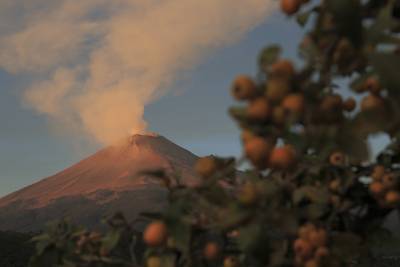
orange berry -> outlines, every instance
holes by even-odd
[[[261,169],[266,167],[267,161],[269,157],[274,145],[273,142],[272,142],[260,137],[255,137],[251,138],[246,142],[244,146],[245,154],[249,160],[253,163],[253,165]]]
[[[204,248],[203,254],[206,259],[212,261],[210,260],[214,260],[218,258],[220,250],[219,245],[214,242],[208,242]]]
[[[306,240],[308,241],[311,232],[316,230],[316,227],[312,224],[306,224],[302,226],[301,226],[298,231],[298,235],[301,239]]]
[[[385,193],[385,189],[384,185],[380,182],[374,182],[370,184],[369,187],[370,192],[375,196],[381,196]]]
[[[371,94],[364,97],[361,102],[361,110],[365,112],[366,111],[382,111],[385,107],[384,99],[382,97],[375,95]]]
[[[302,3],[300,0],[281,0],[280,3],[281,9],[284,13],[288,15],[292,15],[296,13],[299,10]]]
[[[335,179],[331,181],[329,185],[329,189],[333,192],[338,192],[340,190],[341,184],[341,180],[339,179]]]
[[[160,257],[156,256],[150,256],[146,261],[146,267],[160,267],[162,266],[162,262]]]
[[[240,263],[237,257],[231,256],[229,256],[224,259],[224,261],[223,266],[226,267],[239,267],[240,265]]]
[[[175,248],[176,246],[176,242],[174,238],[173,237],[169,237],[167,240],[167,247],[171,248]]]
[[[269,160],[270,166],[274,168],[283,169],[287,169],[293,166],[295,162],[296,158],[296,156],[294,148],[290,145],[286,145],[282,147],[278,147],[272,150]]]
[[[345,155],[343,153],[339,152],[335,152],[330,155],[329,160],[330,164],[334,166],[341,166],[345,165],[345,160],[346,162]]]
[[[366,80],[364,85],[366,89],[367,90],[371,92],[373,94],[378,95],[382,89],[380,84],[378,80],[374,77],[371,77]]]
[[[301,94],[290,94],[284,98],[282,103],[282,107],[290,112],[295,114],[299,114],[303,112],[305,107],[304,100],[304,96]]]
[[[328,112],[332,112],[333,110],[340,109],[342,106],[343,101],[341,96],[337,94],[331,94],[333,95],[328,95],[323,98],[320,107],[322,111]]]
[[[328,239],[327,232],[323,229],[318,229],[313,231],[312,231],[309,236],[309,240],[310,244],[314,247],[321,247],[326,245]]]
[[[282,106],[278,106],[274,108],[272,114],[272,119],[273,123],[274,123],[279,126],[284,125],[286,121],[286,111]]]
[[[205,178],[207,178],[213,175],[217,169],[217,164],[215,160],[212,156],[208,156],[206,157],[205,157],[198,159],[195,165],[195,171],[200,175]]]
[[[243,75],[241,75],[237,77],[233,83],[231,92],[233,97],[238,100],[248,100],[254,98],[257,94],[257,90],[255,82],[250,77]]]
[[[329,249],[327,247],[321,246],[323,247],[318,247],[315,252],[314,258],[315,256],[315,258],[318,262],[327,257],[330,255]]]
[[[307,261],[304,266],[305,267],[318,267],[320,266],[318,262],[316,260],[312,259],[312,260]]]
[[[380,181],[383,177],[385,173],[385,167],[382,165],[376,165],[373,169],[371,176],[375,181]]]
[[[303,239],[296,239],[293,245],[293,247],[295,254],[303,259],[308,259],[312,257],[313,253],[313,248],[311,244],[307,241]]]
[[[386,203],[391,206],[396,206],[400,204],[400,193],[396,191],[390,191],[386,194],[385,199]]]
[[[356,107],[356,102],[354,98],[349,98],[343,102],[342,106],[344,110],[349,112],[353,111]]]
[[[382,180],[383,186],[387,189],[392,189],[398,185],[398,179],[395,174],[391,173],[388,173],[383,175]]]
[[[240,189],[239,195],[238,198],[241,203],[245,205],[252,205],[256,203],[258,198],[258,190],[257,186],[253,183],[249,182],[246,182]]]
[[[290,78],[294,76],[295,72],[295,70],[292,62],[288,60],[279,60],[271,66],[271,71],[270,71],[272,75],[281,77],[286,78]]]
[[[155,221],[148,225],[145,230],[143,234],[143,239],[145,243],[149,246],[160,246],[162,245],[166,242],[167,238],[167,227],[164,222],[159,221]]]
[[[246,129],[242,131],[241,136],[242,143],[246,144],[245,143],[253,138],[257,137],[256,136],[252,131]]]
[[[270,117],[272,112],[272,108],[267,99],[262,97],[259,97],[252,101],[247,108],[247,117],[250,119],[260,121],[266,121]]]
[[[270,78],[267,82],[266,86],[266,90],[265,94],[268,99],[273,102],[279,102],[289,93],[291,89],[290,83],[287,79]]]

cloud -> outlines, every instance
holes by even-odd
[[[192,68],[216,49],[232,43],[240,39],[250,30],[264,21],[274,8],[273,1],[261,0],[147,0],[87,0],[83,1],[69,0],[52,1],[48,0],[0,0],[0,9],[5,14],[16,12],[22,19],[15,26],[0,28],[0,67],[12,73],[29,73],[35,75],[36,81],[24,94],[26,101],[37,111],[57,119],[75,124],[98,141],[104,143],[110,143],[128,134],[145,131],[147,125],[143,118],[145,106],[165,94],[180,72]],[[0,17],[0,23],[13,21],[12,17]]]

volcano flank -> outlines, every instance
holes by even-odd
[[[153,134],[151,135],[134,135],[99,151],[93,155],[58,173],[4,197],[0,199],[0,230],[10,230],[23,232],[34,231],[40,231],[48,221],[68,217],[74,222],[93,228],[100,227],[100,222],[103,217],[109,216],[118,211],[123,212],[128,219],[134,219],[141,212],[157,211],[165,207],[167,190],[161,185],[160,180],[149,174],[145,174],[146,171],[161,170],[168,174],[179,174],[185,184],[195,184],[197,180],[193,167],[197,159],[197,156],[161,136]]]

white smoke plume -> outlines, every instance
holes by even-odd
[[[78,0],[0,0],[0,67],[11,73],[34,75],[36,81],[25,91],[24,99],[32,108],[57,120],[78,126],[101,143],[110,143],[130,133],[142,132],[146,130],[146,123],[143,118],[144,107],[164,94],[179,72],[192,68],[215,49],[237,41],[253,28],[264,21],[274,8],[274,1],[270,0]]]

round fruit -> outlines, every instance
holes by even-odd
[[[246,182],[240,189],[239,195],[238,198],[241,203],[245,205],[252,205],[256,203],[258,198],[258,191],[257,187],[254,183],[248,182]]]
[[[204,255],[204,257],[208,260],[214,260],[218,258],[220,250],[219,245],[214,242],[210,242],[205,245],[203,253]]]
[[[337,94],[331,94],[333,95],[328,95],[323,98],[320,106],[322,111],[328,112],[332,112],[334,110],[339,109],[342,107],[342,103],[343,101],[341,96]]]
[[[323,246],[324,247],[318,247],[315,252],[315,255],[314,256],[317,261],[320,261],[325,258],[329,256],[330,253],[328,248]]]
[[[316,230],[316,227],[312,224],[306,224],[302,226],[301,226],[298,231],[298,235],[301,239],[305,240],[309,240],[310,234],[311,232]]]
[[[272,142],[260,137],[254,137],[252,138],[251,138],[246,142],[244,146],[245,154],[250,161],[258,168],[262,169],[266,167],[268,159],[272,150],[274,145],[273,142]]]
[[[307,241],[303,239],[296,239],[294,243],[293,249],[294,249],[296,255],[302,258],[303,259],[308,259],[312,257],[313,252],[313,248],[311,244]]]
[[[160,267],[162,266],[161,259],[160,257],[156,256],[151,256],[147,259],[146,263],[146,267]]]
[[[223,266],[226,267],[239,267],[240,264],[238,259],[236,257],[232,256],[229,256],[224,259],[224,261]]]
[[[387,204],[392,206],[396,206],[400,204],[400,193],[396,191],[390,191],[386,194],[385,199],[385,200]]]
[[[369,187],[370,192],[375,196],[381,196],[385,193],[385,189],[384,185],[380,182],[374,182],[370,184]]]
[[[110,253],[110,252],[109,248],[107,248],[103,246],[100,248],[99,254],[100,252],[100,256],[105,257],[107,257]]]
[[[250,77],[243,75],[239,75],[235,80],[232,86],[232,95],[235,99],[240,100],[248,100],[254,98],[257,94],[257,90],[255,82]]]
[[[205,178],[207,178],[213,175],[217,169],[217,164],[215,160],[212,156],[208,156],[206,157],[205,157],[198,159],[195,165],[195,171],[201,176]]]
[[[278,106],[274,108],[272,114],[272,120],[276,125],[281,126],[285,124],[286,120],[286,111],[282,106]]]
[[[265,94],[268,99],[273,102],[279,102],[290,92],[291,88],[290,83],[288,80],[275,78],[271,78],[267,81],[266,88],[266,92]]]
[[[328,237],[327,236],[327,232],[323,229],[319,229],[312,231],[309,236],[309,240],[311,245],[314,247],[321,247],[326,245]]]
[[[242,143],[244,143],[245,145],[245,143],[253,138],[257,137],[256,136],[252,131],[246,129],[241,133],[241,137]]]
[[[385,105],[384,101],[382,97],[375,95],[371,94],[364,97],[361,102],[361,110],[365,112],[366,111],[374,111],[383,110],[385,106]]]
[[[279,60],[271,66],[271,72],[270,70],[271,75],[277,76],[288,79],[294,76],[295,74],[295,70],[292,62],[288,60]]]
[[[396,176],[392,173],[388,173],[383,175],[382,180],[383,186],[387,189],[392,189],[398,185],[398,180]]]
[[[280,3],[281,9],[284,13],[288,15],[292,15],[296,13],[299,9],[302,3],[301,0],[281,0]]]
[[[341,180],[339,179],[334,179],[334,180],[330,182],[329,187],[329,189],[333,192],[338,192],[340,190],[341,184]]]
[[[304,96],[301,94],[290,94],[284,98],[282,103],[282,107],[292,113],[297,114],[301,114],[304,110],[305,106],[304,101]]]
[[[344,110],[349,112],[353,111],[356,107],[356,102],[354,98],[348,98],[348,99],[344,101],[342,105]]]
[[[159,221],[155,221],[148,225],[143,234],[143,239],[145,243],[149,246],[160,246],[164,244],[166,242],[167,238],[167,227],[164,222]]]
[[[318,262],[316,260],[312,259],[312,260],[307,261],[304,266],[305,267],[318,267],[320,266]]]
[[[270,166],[274,168],[283,169],[287,169],[293,166],[295,162],[296,158],[296,156],[295,151],[293,147],[289,145],[286,145],[282,147],[278,147],[272,150],[269,160]]]
[[[345,165],[345,155],[343,153],[339,152],[335,152],[330,155],[329,160],[330,164],[334,166],[341,166]]]
[[[167,240],[167,247],[171,248],[175,248],[176,246],[176,242],[174,238],[173,237],[169,237]]]
[[[364,85],[366,89],[367,90],[371,92],[373,94],[378,95],[382,89],[380,84],[378,80],[374,77],[371,77],[366,80]]]
[[[267,99],[263,97],[260,97],[251,102],[247,108],[247,117],[252,120],[263,121],[264,121],[268,120],[271,115],[272,111],[272,108]]]
[[[376,165],[373,169],[371,176],[375,181],[380,181],[383,177],[385,173],[385,167],[382,165]]]

